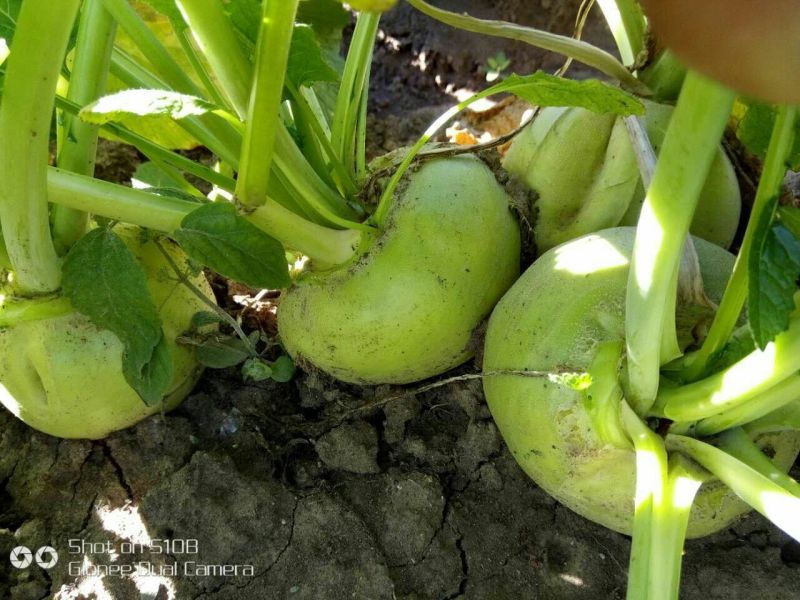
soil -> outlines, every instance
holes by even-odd
[[[314,373],[300,373],[291,384],[243,382],[236,370],[207,371],[193,394],[173,413],[155,417],[101,441],[65,441],[31,431],[7,412],[0,413],[0,556],[7,556],[15,546],[55,548],[61,557],[55,567],[17,569],[0,559],[0,597],[16,600],[61,599],[307,599],[424,600],[611,599],[624,597],[630,540],[581,518],[554,501],[523,474],[508,453],[486,407],[478,380],[457,380],[420,394],[413,388],[347,386]],[[401,5],[384,20],[384,38],[398,40],[397,52],[384,42],[377,54],[372,110],[374,153],[401,145],[418,136],[443,104],[454,102],[447,90],[481,84],[480,57],[504,49],[518,71],[555,67],[561,62],[520,48],[445,32]],[[800,597],[800,546],[756,515],[712,537],[687,543],[682,586],[684,599],[747,598],[791,599]],[[569,32],[577,2],[452,0],[439,5]],[[115,165],[111,149],[101,162],[113,181],[132,169]],[[205,574],[203,565],[229,565],[229,575]],[[103,575],[137,565],[143,570],[138,575]],[[594,23],[588,32],[607,43],[601,28]],[[473,363],[458,369],[456,376],[478,371]],[[424,54],[425,70],[411,65]],[[138,159],[118,151],[126,162]]]

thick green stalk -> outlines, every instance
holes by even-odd
[[[668,435],[666,439],[669,450],[683,452],[717,477],[744,501],[796,540],[800,540],[800,521],[797,517],[800,512],[800,498],[793,495],[778,483],[720,449],[690,437],[674,435]]]
[[[632,91],[648,96],[650,92],[645,84],[636,79],[626,67],[612,55],[588,43],[576,39],[506,22],[480,19],[439,9],[422,0],[406,0],[414,7],[427,15],[448,25],[476,33],[520,41],[537,47],[564,55],[593,68],[620,81],[624,86]]]
[[[177,0],[177,4],[195,39],[221,85],[224,92],[240,118],[244,120],[248,113],[248,102],[253,68],[238,39],[229,19],[225,13],[220,0]]]
[[[719,448],[757,471],[795,496],[800,498],[800,484],[786,473],[778,468],[758,447],[742,428],[733,428],[719,436]]]
[[[104,0],[107,9],[121,27],[136,44],[155,70],[177,91],[201,97],[202,92],[192,79],[170,54],[157,37],[139,16],[127,0]]]
[[[772,433],[784,431],[800,431],[800,399],[791,403],[743,426],[743,429],[753,438],[766,433]]]
[[[658,390],[660,365],[676,356],[665,356],[663,347],[677,347],[673,308],[680,259],[697,202],[729,116],[735,94],[720,85],[694,73],[689,73],[667,131],[652,182],[648,190],[638,223],[628,282],[626,302],[626,336],[630,399],[638,414],[645,415],[655,399]]]
[[[792,107],[781,107],[774,125],[767,154],[750,217],[741,248],[718,311],[707,336],[701,348],[685,360],[685,366],[681,374],[682,379],[691,381],[700,376],[705,370],[711,357],[721,350],[730,337],[736,326],[747,298],[748,288],[748,265],[751,252],[759,250],[753,248],[753,240],[757,226],[767,212],[774,214],[783,180],[786,173],[786,160],[793,148],[797,110]]]
[[[201,84],[211,101],[219,106],[225,107],[232,110],[209,71],[208,67],[201,57],[196,47],[189,28],[186,28],[180,31],[176,31],[175,34],[186,56]]]
[[[689,461],[680,455],[672,455],[669,460],[669,473],[662,495],[655,499],[653,509],[653,538],[657,542],[651,547],[650,560],[650,598],[654,600],[677,600],[679,596],[681,567],[683,551],[691,510],[694,499],[704,480],[691,465]]]
[[[780,334],[762,350],[757,349],[731,366],[702,380],[674,388],[665,388],[660,390],[652,411],[654,416],[662,416],[677,422],[696,421],[714,416],[744,405],[756,397],[796,374],[800,352],[800,316],[795,316],[790,322],[789,328]]]
[[[800,376],[792,376],[756,396],[751,398],[746,402],[722,413],[703,420],[696,424],[694,431],[697,436],[704,437],[713,435],[734,427],[749,423],[784,407],[800,399]]]
[[[246,131],[241,156],[239,177],[237,183],[237,197],[244,206],[255,207],[265,204],[276,135],[280,126],[279,110],[282,99],[284,79],[299,0],[265,0],[259,32],[256,51],[255,77],[251,88]]]
[[[380,17],[379,13],[361,12],[358,16],[350,47],[348,52],[341,84],[339,90],[333,123],[331,140],[340,160],[351,175],[357,180],[357,166],[359,159],[356,155],[358,124],[361,106],[366,96],[365,91],[367,87],[374,45],[377,34]]]
[[[201,205],[187,200],[157,195],[71,173],[50,167],[47,174],[48,192],[51,201],[72,208],[169,234],[179,228],[182,220]],[[272,201],[244,216],[251,222],[292,249],[300,251],[316,261],[325,265],[342,264],[354,255],[362,236],[360,232],[348,230],[334,230],[311,223]]]
[[[37,294],[53,292],[60,287],[61,276],[60,263],[50,233],[46,175],[49,156],[49,136],[57,84],[67,45],[81,0],[28,0],[22,4],[10,56],[7,63],[0,117],[0,217],[7,250],[15,271],[17,286],[22,293]]]
[[[104,7],[103,0],[87,0],[83,3],[67,97],[70,102],[84,106],[101,97],[105,91],[116,28],[114,20]],[[72,114],[64,113],[62,120],[62,134],[60,138],[63,142],[58,152],[57,163],[60,168],[90,176],[94,173],[99,127],[83,121]],[[83,235],[88,224],[88,214],[54,205],[51,216],[53,238],[57,253],[64,254]]]
[[[650,87],[656,100],[668,102],[678,97],[687,73],[687,69],[670,50],[666,49],[661,51],[654,61],[638,72],[638,77]]]
[[[662,501],[667,475],[667,456],[662,439],[646,426],[626,402],[621,401],[621,412],[623,425],[633,444],[636,458],[636,484],[633,531],[628,574],[627,600],[648,600],[653,590],[651,580],[652,573],[650,556],[657,551],[659,541],[653,537],[655,521],[654,506]]]
[[[616,43],[623,61],[626,65],[633,65],[644,48],[647,25],[641,8],[635,0],[597,0]]]

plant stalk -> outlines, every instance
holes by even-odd
[[[685,360],[681,376],[684,380],[693,381],[706,370],[709,361],[727,342],[735,328],[747,299],[748,287],[748,266],[751,253],[758,250],[753,248],[753,239],[757,226],[767,212],[774,214],[779,194],[786,171],[786,161],[793,147],[797,114],[797,109],[793,107],[780,107],[774,126],[767,154],[747,228],[735,264],[720,305],[708,334],[700,349]]]
[[[614,38],[624,64],[633,65],[644,48],[647,25],[641,8],[635,0],[597,0],[612,34]]]
[[[719,448],[757,471],[795,496],[800,498],[800,484],[786,473],[779,469],[758,447],[743,429],[737,427],[723,433],[719,438]]]
[[[15,271],[17,288],[24,294],[43,294],[56,291],[60,287],[61,275],[60,263],[50,234],[46,176],[49,157],[49,136],[53,115],[57,83],[69,39],[81,0],[64,0],[54,3],[49,0],[27,0],[21,7],[11,53],[7,63],[0,117],[0,217],[7,250]]]
[[[670,450],[683,452],[717,477],[744,501],[796,540],[800,541],[800,520],[796,518],[800,511],[800,498],[792,494],[783,487],[766,476],[720,449],[693,438],[669,434],[666,439],[667,446]]]
[[[434,7],[423,0],[407,0],[414,8],[435,19],[448,25],[472,32],[519,41],[569,57],[620,81],[626,88],[642,95],[650,95],[650,91],[645,84],[635,78],[623,64],[612,55],[588,43],[573,38],[501,21],[479,19],[463,14],[458,14]]]
[[[257,41],[255,75],[250,94],[247,123],[240,163],[240,169],[236,192],[239,201],[246,207],[256,207],[265,203],[275,141],[280,124],[279,110],[282,99],[284,79],[299,0],[264,0],[262,18]]]
[[[757,349],[729,367],[702,380],[675,388],[667,388],[660,390],[651,414],[661,416],[677,422],[695,421],[715,416],[744,405],[789,378],[796,377],[800,352],[800,315],[796,315],[791,319],[789,328],[780,334],[762,350]]]
[[[365,100],[375,39],[376,39],[380,17],[380,13],[360,12],[358,16],[351,44],[348,52],[341,84],[339,89],[332,127],[332,144],[337,152],[340,161],[353,178],[358,181],[357,166],[361,159],[357,155],[357,139],[359,117],[362,104]]]
[[[188,214],[199,207],[199,203],[172,197],[158,195],[56,169],[50,168],[47,174],[50,201],[75,209],[169,234],[179,228],[182,221]],[[270,199],[268,203],[243,216],[263,231],[293,249],[301,252],[317,262],[327,266],[347,262],[354,254],[362,238],[362,233],[357,231],[329,229],[309,222]]]
[[[247,117],[251,81],[253,69],[219,0],[177,0],[177,5],[190,29],[193,36],[219,81],[225,94],[241,120]]]
[[[734,97],[733,92],[695,73],[689,73],[665,137],[658,163],[639,218],[628,282],[626,301],[626,331],[628,372],[632,406],[638,414],[646,414],[654,401],[658,390],[660,365],[677,357],[678,350],[674,309],[678,271],[682,252],[697,203],[730,113]]]
[[[116,24],[101,0],[86,0],[83,4],[68,91],[67,100],[80,106],[84,106],[101,97],[105,91],[116,28]],[[94,174],[99,127],[83,121],[73,114],[65,113],[62,118],[62,145],[59,149],[57,163],[60,168],[89,176]],[[55,205],[52,209],[52,230],[54,243],[58,253],[64,255],[84,233],[88,224],[88,214]]]

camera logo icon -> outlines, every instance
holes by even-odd
[[[13,567],[20,569],[28,568],[32,564],[33,556],[31,550],[24,546],[19,546],[14,548],[13,548],[10,554],[10,561]]]
[[[9,558],[11,565],[18,569],[26,569],[35,561],[37,565],[43,569],[48,570],[55,566],[58,562],[59,556],[56,550],[50,546],[43,546],[38,549],[34,555],[30,549],[24,546],[16,546],[10,553]]]
[[[50,546],[43,546],[35,553],[35,561],[37,565],[43,569],[48,570],[55,566],[58,562],[59,556],[56,550]]]

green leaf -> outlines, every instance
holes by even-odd
[[[153,9],[162,15],[168,18],[170,22],[177,32],[181,32],[188,27],[187,26],[175,1],[176,0],[139,0],[138,4],[144,4],[148,5]]]
[[[162,336],[155,347],[149,360],[140,368],[136,361],[123,359],[123,372],[127,380],[137,392],[147,405],[152,406],[160,403],[168,390],[174,375],[174,367],[167,340]]]
[[[193,315],[190,323],[191,329],[201,329],[208,326],[218,324],[223,322],[223,319],[217,313],[209,311],[200,311]]]
[[[211,368],[226,368],[238,365],[252,356],[243,340],[237,337],[230,337],[220,338],[214,337],[205,340],[201,343],[195,343],[196,359],[204,366]]]
[[[287,77],[297,88],[318,82],[336,82],[340,79],[338,73],[326,62],[321,48],[311,27],[306,25],[299,25],[294,28],[287,69]]]
[[[295,376],[296,368],[294,361],[287,355],[282,355],[271,364],[272,372],[271,376],[274,381],[284,383],[289,381]]]
[[[797,281],[800,276],[800,243],[784,225],[779,223],[773,224],[770,211],[765,211],[765,215],[756,229],[748,267],[748,283],[749,287],[748,308],[749,325],[756,345],[762,349],[780,333],[788,328],[790,315],[795,309],[794,297],[797,290]]]
[[[191,116],[200,116],[219,109],[216,105],[197,97],[166,90],[134,89],[128,89],[101,98],[83,108],[79,113],[80,119],[93,124],[101,125],[111,122],[126,124],[131,118],[135,121],[143,117],[152,118],[167,118],[173,120],[178,120]]]
[[[778,213],[781,223],[785,225],[792,233],[796,238],[800,239],[800,208],[787,206],[782,206],[778,208]]]
[[[395,6],[398,0],[345,0],[355,11],[378,12],[384,12],[389,10]]]
[[[149,406],[160,402],[167,390],[172,376],[172,364],[168,349],[164,343],[159,312],[149,292],[145,272],[125,243],[109,228],[98,228],[89,232],[74,245],[65,259],[63,270],[63,293],[77,310],[88,317],[98,327],[112,331],[124,345],[122,369],[126,379]]]
[[[777,107],[754,101],[750,102],[739,100],[734,107],[734,115],[739,118],[735,133],[739,140],[749,152],[760,158],[765,159],[777,114]],[[800,169],[800,120],[796,124],[796,133],[794,143],[789,160],[789,166],[795,170]]]
[[[302,0],[299,5],[297,15],[297,21],[306,24],[311,25],[318,34],[324,35],[335,32],[338,33],[352,22],[350,15],[344,8],[341,3],[336,0]]]
[[[281,289],[289,285],[290,279],[283,246],[277,241],[237,214],[233,205],[226,203],[215,203],[201,206],[184,218],[179,229],[175,231],[174,237],[192,259],[229,278],[257,288]]]
[[[262,359],[254,357],[245,361],[241,370],[243,377],[257,382],[266,380],[272,377],[273,371],[270,365]]]
[[[644,105],[634,96],[618,88],[596,80],[576,81],[553,76],[540,71],[531,75],[523,76],[512,74],[500,83],[488,88],[466,102],[501,93],[509,93],[519,97],[536,106],[555,106],[582,107],[597,113],[612,113],[624,116],[644,114]]]
[[[10,47],[16,27],[19,13],[23,0],[0,0],[0,38],[4,39]]]
[[[153,162],[142,162],[136,169],[132,177],[133,187],[138,189],[149,188],[182,190],[185,183],[177,179]]]

